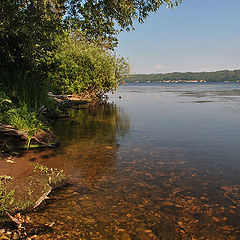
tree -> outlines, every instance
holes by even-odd
[[[161,6],[165,4],[170,7],[177,6],[182,0],[174,0],[174,2],[169,0],[67,0],[2,0],[0,3],[0,15],[1,19],[0,30],[0,70],[1,72],[0,85],[10,89],[14,94],[14,88],[13,86],[16,82],[16,74],[23,83],[23,79],[29,79],[28,83],[33,81],[37,82],[41,85],[35,84],[38,89],[43,84],[49,70],[45,60],[50,52],[58,47],[54,44],[56,36],[63,33],[67,29],[74,31],[79,29],[84,32],[87,39],[92,40],[107,49],[112,49],[117,43],[117,35],[120,31],[133,29],[133,23],[135,19],[142,24],[150,12],[154,12]],[[20,84],[25,88],[24,84]]]
[[[49,55],[48,64],[53,67],[49,67],[49,81],[52,86],[52,92],[59,94],[70,94],[87,95],[93,98],[103,96],[103,94],[116,89],[121,79],[123,79],[129,72],[129,65],[124,58],[119,57],[112,51],[110,51],[101,45],[93,41],[87,41],[86,38],[81,31],[69,31],[55,39],[55,44],[58,48]]]
[[[0,3],[0,15],[1,19],[0,30],[0,69],[1,73],[0,80],[0,87],[8,96],[17,107],[21,106],[25,104],[30,108],[37,108],[42,105],[47,96],[47,88],[44,92],[44,85],[48,70],[44,64],[44,60],[47,56],[48,51],[52,51],[54,47],[52,43],[56,35],[62,32],[62,20],[66,12],[63,0],[2,0]]]
[[[102,0],[68,0],[66,6],[68,6],[68,16],[65,21],[72,27],[79,28],[87,32],[89,38],[103,39],[109,43],[111,47],[117,46],[117,36],[119,32],[124,30],[128,31],[134,28],[133,24],[135,20],[142,24],[151,12],[156,12],[164,3],[167,7],[172,8],[179,5],[182,0],[176,0],[172,1],[168,0]]]
[[[61,29],[62,19],[65,13],[64,0],[58,0],[2,0],[0,4],[1,23],[0,28],[0,55],[1,65],[8,66],[12,64],[27,70],[38,67],[39,63],[39,60],[51,46],[51,42],[55,34]]]
[[[157,11],[159,7],[165,4],[170,7],[177,6],[182,0],[174,0],[174,2],[169,0],[75,0],[2,0],[0,3],[0,15],[1,19],[0,32],[0,58],[1,64],[5,67],[10,64],[19,65],[23,68],[28,70],[39,66],[39,59],[44,56],[47,50],[52,47],[51,42],[56,34],[67,28],[76,29],[76,28],[86,32],[89,39],[96,39],[102,42],[108,43],[110,47],[116,46],[117,40],[117,35],[120,31],[133,29],[133,21],[136,20],[142,24],[150,12]]]

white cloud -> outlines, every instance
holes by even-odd
[[[202,72],[206,72],[211,70],[210,69],[205,67],[206,68],[200,68],[201,73]]]
[[[153,69],[158,70],[165,68],[164,67],[164,65],[158,64],[156,65],[155,66],[154,64]]]

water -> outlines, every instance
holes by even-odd
[[[39,239],[114,239],[131,240],[164,239],[240,239],[240,127],[240,84],[141,84],[122,86],[115,95],[111,95],[108,104],[90,109],[70,110],[72,119],[59,121],[54,125],[54,129],[62,144],[58,150],[48,150],[35,155],[35,161],[53,167],[65,170],[72,182],[71,186],[55,193],[43,210],[30,214],[32,219],[41,223],[55,222],[52,232],[43,234]]]

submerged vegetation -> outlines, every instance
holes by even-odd
[[[0,217],[3,217],[7,211],[11,214],[15,214],[18,212],[29,210],[37,207],[46,199],[42,197],[46,192],[50,193],[52,189],[63,186],[67,184],[67,179],[63,172],[63,171],[46,167],[35,163],[33,174],[24,178],[18,179],[8,179],[7,176],[1,176],[0,183]]]

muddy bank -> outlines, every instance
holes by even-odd
[[[67,178],[62,171],[37,164],[30,166],[25,166],[25,171],[18,169],[15,164],[16,171],[15,174],[9,175],[4,174],[0,175],[0,239],[25,239],[45,231],[50,231],[53,223],[38,225],[40,224],[31,222],[30,218],[26,216],[23,218],[20,214],[43,207],[46,200],[51,193],[53,191],[68,184]],[[0,166],[4,163],[12,164],[8,160],[17,162],[16,157],[10,156],[6,157],[0,160]],[[7,173],[6,169],[14,169],[14,167],[5,168],[5,172]]]
[[[46,167],[38,164],[34,164],[32,172],[30,175],[19,178],[13,178],[12,176],[4,175],[0,176],[1,201],[0,212],[4,215],[5,211],[11,214],[15,214],[18,212],[30,210],[39,206],[42,203],[37,204],[38,200],[45,194],[48,195],[52,190],[62,186],[66,185],[67,179],[63,172],[63,171]]]
[[[45,159],[46,153],[40,148],[53,147],[57,147],[59,143],[52,131],[48,130],[47,131],[41,130],[37,132],[37,134],[32,137],[30,143],[26,132],[19,131],[11,126],[0,124],[0,141],[2,152],[0,155],[0,239],[25,239],[30,238],[34,239],[37,235],[51,231],[52,227],[54,223],[52,222],[41,224],[35,221],[33,223],[26,212],[41,208],[51,192],[58,188],[67,185],[68,181],[64,173],[59,170],[46,167],[35,163],[40,161],[36,161],[36,158]],[[50,119],[49,122],[53,122],[60,118],[64,118],[69,116],[67,110],[70,108],[86,108],[100,103],[96,101],[92,102],[74,97],[65,96],[57,100],[61,110],[56,116],[48,114],[46,118]],[[54,151],[54,149],[44,150],[47,151]],[[33,148],[36,150],[25,151]],[[25,213],[23,218],[22,213]]]

